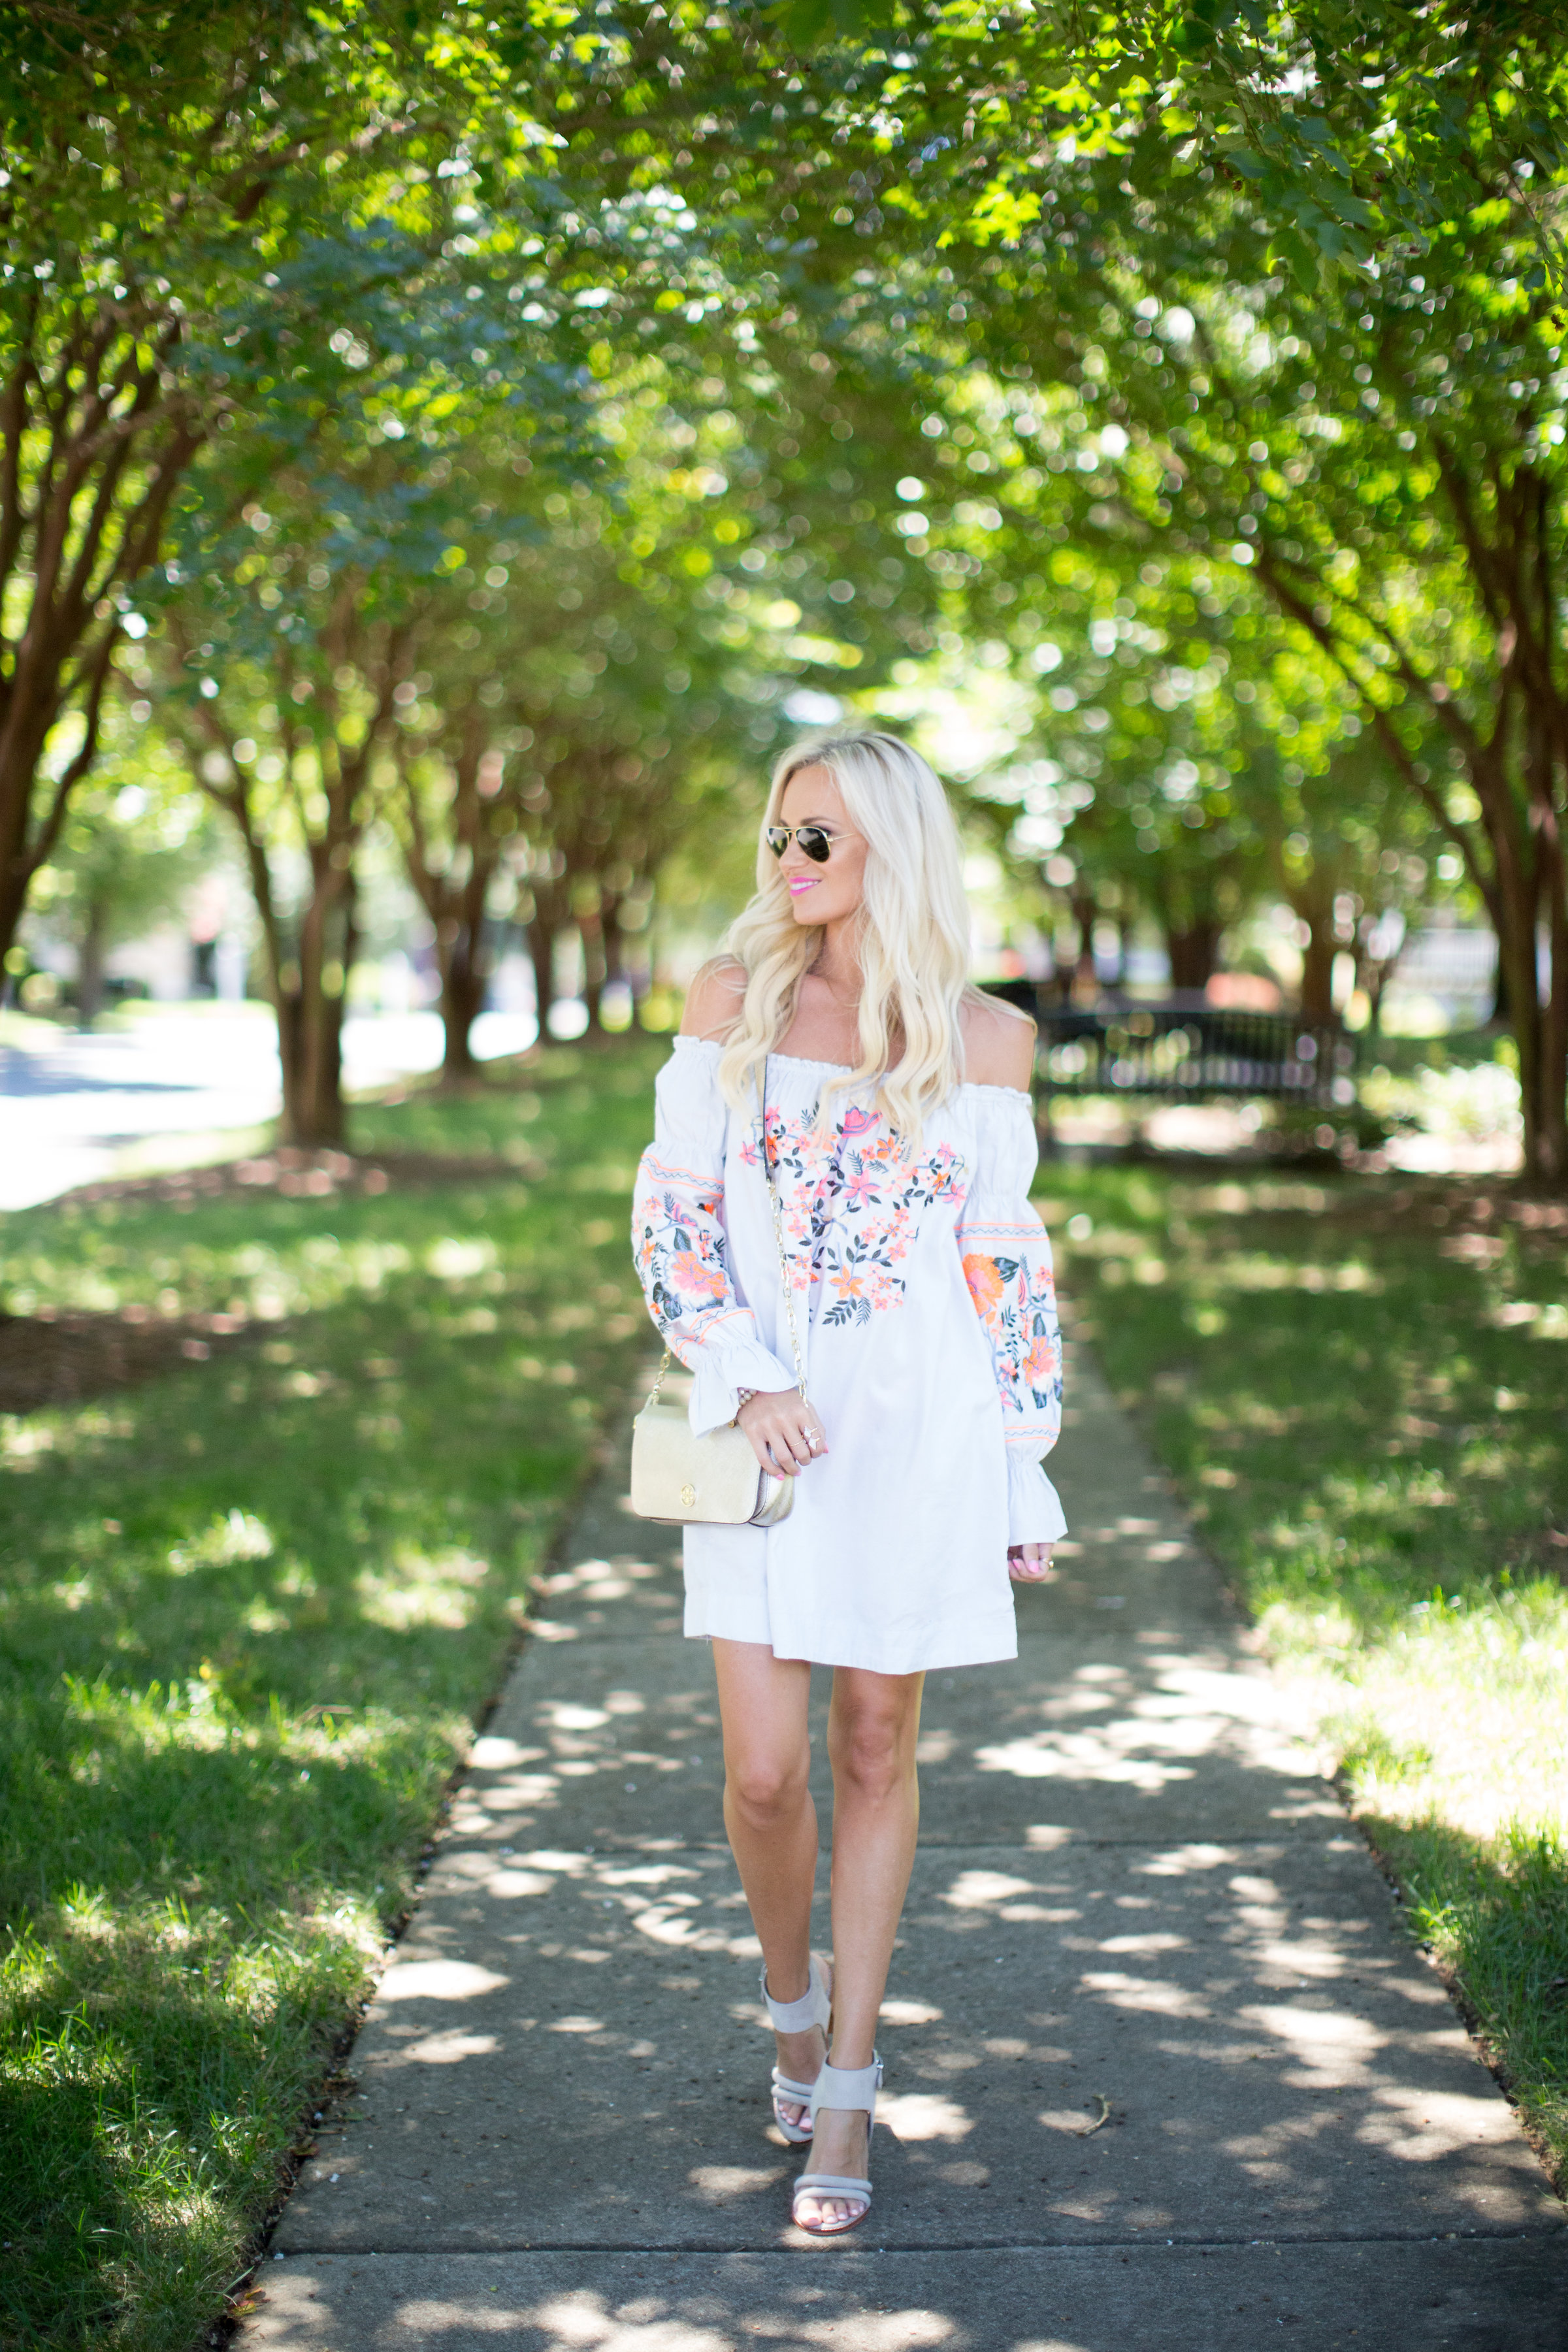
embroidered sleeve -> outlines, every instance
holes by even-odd
[[[730,1280],[721,1220],[722,1185],[698,1170],[683,1166],[659,1151],[657,1142],[644,1153],[638,1171],[634,1208],[634,1245],[637,1270],[654,1322],[675,1354],[690,1369],[696,1352],[727,1321],[748,1314],[737,1305]]]
[[[1029,1224],[1021,1220],[987,1220],[961,1227],[964,1270],[973,1300],[990,1339],[1008,1441],[1051,1445],[1059,1433],[1062,1392],[1060,1344],[1049,1244],[1037,1215]]]
[[[970,1294],[990,1344],[1009,1454],[1011,1541],[1052,1541],[1067,1530],[1059,1502],[1037,1465],[1059,1436],[1062,1405],[1062,1353],[1049,1238],[1027,1195],[1038,1155],[1027,1098],[996,1088],[997,1103],[984,1105],[981,1121],[979,1165],[957,1226],[958,1242]]]
[[[653,1320],[677,1359],[698,1376],[691,1404],[691,1423],[698,1434],[734,1419],[741,1388],[774,1392],[794,1385],[794,1376],[763,1346],[752,1314],[737,1297],[730,1271],[723,1216],[723,1158],[726,1110],[712,1072],[717,1056],[696,1041],[682,1040],[657,1082],[656,1137],[639,1163],[633,1202],[632,1239],[634,1259]]]

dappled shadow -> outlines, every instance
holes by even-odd
[[[245,2338],[264,2352],[296,2352],[328,2344],[374,2344],[388,2352],[486,2352],[500,2341],[522,2352],[742,2352],[742,2347],[852,2347],[852,2352],[1253,2352],[1268,2340],[1396,2352],[1563,2352],[1559,2249],[1515,2242],[1308,2247],[1257,2246],[935,2252],[845,2244],[813,2258],[643,2252],[462,2257],[433,2268],[424,2258],[330,2258],[264,2271],[265,2288]]]
[[[1049,1856],[992,1848],[919,1858],[879,2038],[889,2074],[874,2158],[879,2236],[900,2244],[1047,2244],[1514,2231],[1548,2225],[1555,2210],[1511,2114],[1468,2049],[1440,1983],[1390,1937],[1385,1895],[1355,1836],[1304,1843],[1105,1848],[1075,1840]],[[298,2249],[655,2243],[742,2247],[788,2243],[787,2182],[797,2162],[767,2124],[765,2038],[757,2031],[756,1948],[727,1856],[689,1846],[637,1857],[533,1846],[490,1853],[462,1845],[447,1855],[416,1936],[390,1971],[355,2061],[362,2094],[287,2216],[281,2243]]]
[[[156,1378],[188,1362],[231,1351],[243,1341],[243,1328],[237,1318],[222,1315],[134,1318],[122,1315],[74,1314],[19,1317],[0,1314],[0,1412],[21,1415],[48,1405],[70,1403]]]
[[[889,2071],[873,2156],[878,2244],[1010,2249],[1485,2234],[1553,2227],[1556,2210],[1510,2113],[1470,2051],[1440,1982],[1391,1931],[1387,1892],[1327,1788],[1279,1727],[1272,1692],[1164,1489],[1084,1366],[1062,1468],[1075,1544],[1060,1584],[1020,1595],[1021,1654],[1014,1664],[929,1678],[922,1738],[923,1832],[879,2037]],[[653,1528],[629,1544],[618,1478],[601,1481],[549,1591],[535,1644],[476,1748],[423,1908],[356,2048],[357,2096],[285,2217],[279,2242],[295,2255],[626,2246],[807,2250],[788,2221],[788,2184],[801,2161],[770,2126],[752,1927],[722,1840],[717,1712],[703,1646],[679,1642],[676,1540]],[[819,1809],[829,1817],[817,1677],[816,1767]]]
[[[95,2129],[103,2089],[89,2065],[78,2080],[63,2080],[58,2067],[40,2067],[31,2081],[0,2074],[0,2190],[10,2243],[0,2246],[0,2328],[8,2343],[36,2343],[53,2332],[60,2341],[75,2341],[105,2315],[103,2286],[81,2276],[74,2264],[50,2263],[49,2251],[62,2227],[68,2239],[78,2229],[103,2242],[121,2240],[133,2222],[110,2148]]]
[[[1509,2086],[1528,2114],[1559,2108],[1568,2071],[1568,1853],[1561,1835],[1517,1824],[1499,1834],[1478,1835],[1429,1815],[1413,1823],[1381,1819],[1374,1812],[1363,1817],[1362,1827],[1400,1877],[1411,1931],[1426,1938],[1469,2024],[1483,2033]]]
[[[1124,1401],[1149,1411],[1163,1459],[1187,1482],[1194,1513],[1260,1606],[1280,1600],[1322,1627],[1325,1611],[1376,1643],[1400,1614],[1444,1593],[1491,1594],[1502,1570],[1559,1570],[1563,1528],[1561,1335],[1568,1329],[1563,1204],[1523,1201],[1499,1181],[1392,1180],[1178,1183],[1160,1171],[1099,1178],[1092,1192],[1058,1175],[1066,1282]],[[1092,1219],[1068,1214],[1081,1193]]]
[[[244,1969],[232,1937],[195,1933],[180,1948],[181,1967],[167,1966],[168,1918],[158,1924],[122,1919],[108,1951],[109,1922],[82,1923],[64,1960],[13,1973],[6,2005],[7,2066],[0,2078],[0,2198],[5,2236],[0,2252],[0,2336],[8,2346],[85,2344],[123,2322],[128,2303],[158,2304],[177,2274],[209,2309],[219,2301],[230,2266],[233,2235],[221,2200],[237,2195],[263,2205],[275,2188],[280,2154],[310,2079],[318,2074],[357,1973],[353,1965],[312,1970],[306,1951],[271,1953],[268,1965]],[[248,1978],[247,2000],[225,1998],[224,1973],[237,1964]]]
[[[130,2300],[201,2322],[219,2303],[247,2228],[266,2207],[305,2096],[363,1988],[368,1958],[402,1909],[464,1730],[493,1688],[558,1512],[590,1451],[604,1394],[620,1393],[647,1328],[625,1252],[624,1187],[608,1158],[642,1123],[629,1097],[613,1121],[588,1101],[546,1124],[570,1165],[548,1199],[536,1199],[501,1132],[516,1106],[487,1105],[497,1131],[482,1160],[384,1166],[288,1155],[83,1196],[5,1221],[14,1339],[33,1355],[31,1412],[0,1415],[5,1486],[0,1593],[0,1899],[11,2022],[4,2065],[19,2098],[42,2084],[24,2143],[6,2132],[0,2188],[11,2228],[27,2215],[31,2340],[69,2341],[76,2309]],[[78,2157],[92,2176],[73,2206],[65,2201]]]

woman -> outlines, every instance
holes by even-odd
[[[725,1822],[763,1956],[763,1990],[776,2037],[773,2114],[786,2139],[813,2146],[793,2199],[795,2222],[823,2236],[853,2228],[870,2208],[869,2139],[881,2070],[873,2036],[912,1861],[919,1810],[915,1755],[924,1673],[1016,1655],[1010,1580],[1040,1581],[1066,1521],[1038,1463],[1060,1428],[1060,1355],[1047,1238],[1026,1196],[1037,1157],[1029,1092],[1035,1033],[1026,1018],[967,986],[968,928],[957,835],[941,784],[925,762],[894,737],[842,734],[795,749],[776,768],[759,847],[757,892],[689,992],[680,1034],[658,1081],[656,1140],[642,1159],[634,1213],[633,1247],[655,1322],[695,1378],[690,1423],[698,1434],[737,1419],[764,1468],[797,1481],[791,1512],[773,1528],[690,1526],[685,1532],[686,1634],[712,1642],[725,1745]],[[812,1662],[835,1668],[827,1743],[834,1777],[833,1969],[808,1948],[818,1832],[808,1784],[807,1702]],[[775,1186],[789,1294],[784,1293],[769,1177]],[[793,1319],[810,1402],[791,1371]]]

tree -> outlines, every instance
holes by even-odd
[[[85,0],[78,8],[11,10],[0,26],[0,137],[8,166],[0,203],[10,261],[0,281],[0,958],[10,945],[30,884],[58,840],[72,792],[93,765],[115,649],[144,625],[132,599],[162,550],[172,501],[197,451],[240,412],[268,414],[285,438],[309,431],[312,399],[329,401],[342,369],[320,315],[323,294],[336,306],[407,254],[375,253],[376,235],[352,226],[328,257],[310,247],[310,234],[352,216],[372,182],[388,178],[399,70],[416,66],[423,43],[417,16],[377,22],[374,60],[332,18],[288,7],[191,6],[186,0]],[[357,119],[373,135],[339,143]]]
[[[1563,357],[1541,244],[1553,195],[1521,173],[1517,107],[1500,100],[1529,65],[1547,149],[1563,117],[1563,68],[1529,26],[1510,31],[1457,92],[1468,178],[1436,188],[1419,234],[1381,247],[1374,274],[1304,285],[1279,218],[1245,172],[1222,173],[1199,144],[1183,160],[1156,126],[1040,151],[1013,173],[1015,209],[948,219],[946,253],[966,347],[1033,424],[1023,465],[1073,477],[1071,510],[1051,521],[1080,551],[1140,571],[1190,558],[1250,573],[1284,622],[1338,673],[1405,793],[1458,850],[1497,929],[1524,1097],[1526,1169],[1534,1182],[1568,1182],[1568,913],[1562,841],[1568,813],[1568,711],[1553,585],[1564,553]],[[1356,110],[1345,70],[1325,70],[1325,100],[1369,179],[1383,151]],[[1419,128],[1430,94],[1412,85],[1402,100]],[[1538,940],[1544,937],[1546,983],[1537,988]]]
[[[417,673],[399,689],[395,742],[401,784],[393,810],[411,882],[435,928],[449,1080],[472,1075],[468,1034],[487,978],[486,925],[508,890],[528,929],[542,1024],[553,999],[556,941],[574,926],[583,936],[590,1027],[598,1028],[600,993],[616,958],[617,902],[647,883],[660,849],[677,757],[692,740],[680,715],[704,706],[694,677],[716,687],[721,608],[701,599],[711,569],[700,433],[658,401],[651,410],[602,388],[596,429],[620,462],[611,485],[542,471],[521,492],[503,443],[480,432],[457,453],[450,492],[462,517],[462,542],[424,597]],[[686,632],[671,627],[663,608],[672,598],[685,608]],[[708,442],[729,429],[703,424]]]
[[[1103,416],[1098,526],[1148,561],[1192,554],[1252,572],[1282,616],[1338,675],[1407,795],[1459,851],[1497,930],[1521,1067],[1527,1170],[1539,1181],[1568,1181],[1568,910],[1561,836],[1568,810],[1568,707],[1553,585],[1564,542],[1561,352],[1544,300],[1522,293],[1521,226],[1473,216],[1424,268],[1391,256],[1352,319],[1334,318],[1268,268],[1263,231],[1226,197],[1148,253],[1142,276],[1110,260],[1089,281],[1103,299],[1085,321],[1085,288],[1069,348],[1040,339],[1040,364]],[[1547,985],[1537,989],[1537,936],[1545,932]]]
[[[185,892],[214,862],[218,848],[200,804],[158,746],[110,718],[110,733],[120,738],[95,772],[73,796],[52,857],[34,894],[31,914],[39,924],[68,940],[77,956],[75,995],[78,1025],[90,1030],[103,1004],[106,961],[116,945],[135,937],[160,916],[175,913]]]
[[[1478,116],[1506,126],[1512,155],[1544,181],[1564,160],[1562,58],[1553,12],[1530,5],[1502,12],[1370,0],[1316,0],[1310,10],[1241,0],[1139,0],[1110,14],[1073,0],[978,9],[906,0],[894,24],[868,0],[782,0],[769,7],[668,14],[662,5],[620,7],[612,20],[573,20],[546,73],[517,17],[492,20],[500,54],[533,70],[533,103],[567,156],[591,154],[629,184],[679,185],[707,223],[710,249],[721,263],[759,247],[790,265],[818,250],[837,280],[889,254],[1009,238],[1046,215],[1053,162],[1088,155],[1110,163],[1110,185],[1129,201],[1159,201],[1187,174],[1219,172],[1245,184],[1289,265],[1306,280],[1334,282],[1392,238],[1422,237],[1473,199],[1471,127]],[[1550,206],[1532,224],[1541,263],[1561,275],[1562,247]]]
[[[378,605],[364,577],[346,567],[322,593],[320,620],[309,641],[279,638],[268,660],[227,655],[215,676],[213,638],[195,646],[178,618],[171,620],[169,646],[197,690],[174,721],[187,747],[195,780],[236,826],[257,907],[268,986],[278,1018],[285,1139],[311,1146],[342,1141],[342,1029],[349,979],[358,950],[356,858],[379,802],[378,760],[390,722],[394,692],[408,667],[409,628],[395,606]]]
[[[845,470],[845,438],[871,425],[889,345],[849,305],[861,334],[843,365],[826,359],[816,338],[779,325],[776,351],[717,352],[698,337],[675,353],[644,355],[611,341],[615,309],[588,356],[595,374],[595,428],[612,464],[568,481],[539,469],[507,529],[468,522],[438,640],[425,646],[396,729],[405,781],[399,822],[412,881],[436,926],[448,1024],[447,1069],[463,1075],[488,912],[510,885],[527,929],[542,1021],[553,999],[558,942],[574,930],[583,944],[589,1027],[597,1028],[601,991],[618,968],[621,907],[638,908],[683,825],[731,821],[722,798],[749,759],[761,762],[775,744],[787,688],[803,675],[872,677],[923,636],[931,597],[890,525],[898,441],[883,435],[864,478]],[[458,459],[469,518],[492,515],[500,454],[478,434]],[[886,477],[884,505],[845,492],[876,487]]]
[[[491,894],[515,815],[494,806],[505,771],[506,750],[491,740],[495,721],[476,689],[465,698],[448,689],[438,719],[419,738],[395,730],[392,738],[399,780],[394,821],[404,839],[405,869],[432,926],[437,952],[444,1034],[443,1083],[460,1084],[475,1076],[471,1027],[483,1003],[489,969],[485,936]]]
[[[419,630],[452,560],[449,457],[407,428],[391,405],[374,427],[363,411],[349,411],[301,461],[274,472],[266,509],[252,499],[234,530],[205,531],[205,507],[193,499],[189,537],[161,601],[161,628],[152,643],[164,717],[199,785],[235,825],[257,907],[269,988],[278,1015],[286,1135],[308,1145],[342,1141],[341,1033],[350,975],[358,948],[356,859],[389,787],[385,753],[398,690],[414,672]]]
[[[1441,842],[1422,803],[1411,796],[1341,680],[1313,647],[1280,641],[1280,631],[1264,626],[1256,635],[1272,653],[1234,688],[1239,700],[1237,796],[1243,816],[1264,845],[1279,894],[1298,919],[1302,958],[1300,1008],[1308,1019],[1325,1024],[1336,1018],[1332,985],[1336,955],[1350,953],[1376,1027],[1383,992],[1403,942],[1407,917],[1431,896]]]
[[[582,321],[572,305],[642,252],[651,225],[667,264],[682,243],[670,209],[649,200],[624,223],[600,205],[600,181],[573,189],[528,111],[531,79],[570,81],[573,43],[521,10],[506,19],[428,0],[263,0],[258,7],[175,0],[84,0],[68,9],[37,3],[0,18],[0,210],[9,261],[0,281],[0,961],[77,785],[94,764],[106,689],[118,649],[140,636],[177,508],[205,452],[236,440],[250,460],[249,478],[230,451],[200,476],[210,536],[360,394],[363,370],[423,361],[439,333],[458,373],[490,378],[530,322],[547,323],[550,347],[533,373],[536,425],[571,436]]]
[[[1068,386],[1121,435],[1131,465],[1107,448],[1096,534],[1121,530],[1152,558],[1173,548],[1250,554],[1274,602],[1342,669],[1393,766],[1460,849],[1495,924],[1520,1055],[1528,1171],[1536,1181],[1568,1182],[1568,931],[1562,848],[1565,766],[1553,582],[1561,567],[1557,208],[1568,121],[1568,69],[1549,13],[1391,9],[1343,0],[1307,12],[1220,4],[1195,14],[1153,0],[1109,24],[1069,6],[986,16],[910,10],[892,48],[847,0],[833,40],[816,0],[797,0],[765,30],[738,16],[679,28],[679,89],[669,100],[734,246],[770,212],[789,229],[779,268],[803,293],[940,250],[943,260],[896,295],[935,362],[960,344],[1003,378]],[[647,44],[605,41],[586,61],[614,121],[649,85]],[[1447,746],[1445,774],[1411,747],[1435,718]],[[1547,932],[1550,986],[1535,987],[1537,921]],[[820,149],[804,135],[807,110],[823,127]],[[711,103],[721,66],[731,79],[723,104]]]
[[[1268,877],[1265,841],[1245,788],[1258,754],[1238,720],[1258,655],[1247,619],[1257,594],[1236,574],[1215,580],[1203,558],[1150,565],[1088,520],[1102,494],[1099,437],[1071,401],[973,371],[927,421],[930,479],[904,486],[921,503],[911,541],[936,572],[952,628],[1034,714],[1016,726],[1019,750],[975,788],[1015,857],[1037,866],[1065,898],[1079,932],[1077,984],[1094,988],[1093,929],[1102,918],[1116,920],[1124,939],[1142,915],[1163,936],[1173,988],[1200,993],[1218,966],[1225,935],[1248,913]]]

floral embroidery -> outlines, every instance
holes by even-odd
[[[976,1186],[963,1153],[940,1141],[918,1157],[906,1157],[879,1115],[858,1104],[845,1105],[834,1123],[820,1128],[816,1103],[798,1115],[775,1105],[767,1111],[768,1156],[775,1173],[789,1282],[820,1333],[866,1328],[879,1313],[905,1306],[918,1242],[936,1223],[951,1234],[991,1360],[1009,1446],[1038,1454],[1052,1443],[1059,1427],[1062,1371],[1048,1242],[1026,1199],[1026,1171],[996,1168]],[[634,1216],[634,1255],[654,1320],[675,1351],[689,1365],[711,1340],[718,1348],[754,1328],[731,1281],[722,1172],[665,1160],[651,1148],[640,1167]],[[747,1189],[762,1177],[762,1131],[755,1116],[730,1138],[730,1150],[750,1172]]]
[[[673,1252],[668,1262],[668,1278],[671,1288],[681,1298],[697,1302],[709,1301],[723,1297],[726,1287],[726,1276],[721,1265],[707,1265],[697,1252],[689,1250]]]
[[[735,1312],[721,1221],[721,1188],[702,1182],[687,1171],[665,1168],[645,1154],[636,1210],[634,1253],[639,1276],[656,1323],[667,1339],[700,1343],[712,1325]]]
[[[1005,1412],[1025,1414],[1031,1411],[1059,1410],[1062,1391],[1060,1346],[1053,1280],[1049,1266],[1028,1254],[1026,1235],[1018,1236],[1024,1245],[1017,1255],[969,1253],[963,1259],[971,1295],[992,1343],[998,1384]]]
[[[911,1161],[875,1112],[851,1104],[833,1129],[819,1129],[816,1107],[796,1120],[771,1108],[767,1116],[768,1153],[779,1188],[781,1218],[795,1289],[805,1294],[814,1282],[825,1284],[834,1301],[817,1319],[826,1328],[868,1322],[873,1313],[900,1307],[905,1298],[905,1278],[898,1272],[919,1234],[920,1212],[938,1202],[963,1201],[963,1158],[945,1143],[929,1155]],[[760,1164],[758,1145],[749,1139],[742,1153],[749,1165]]]
[[[1001,1299],[1005,1286],[996,1260],[975,1253],[964,1255],[963,1262],[966,1280],[977,1313],[984,1321]]]

